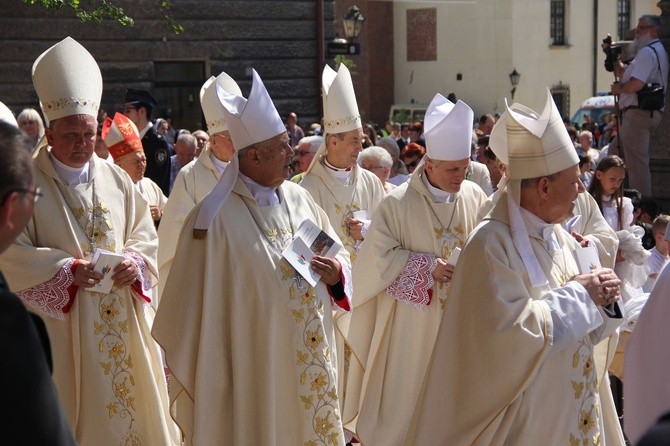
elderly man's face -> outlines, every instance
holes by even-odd
[[[298,161],[298,167],[301,172],[305,172],[308,168],[315,154],[311,150],[311,145],[307,143],[302,143],[296,148],[295,155]]]
[[[115,163],[125,171],[128,173],[134,183],[139,182],[144,176],[146,168],[146,157],[144,151],[136,151],[129,154],[125,155],[118,159]]]
[[[547,211],[545,219],[548,223],[559,223],[572,216],[575,203],[579,193],[583,193],[585,190],[584,186],[580,179],[580,172],[578,164],[574,166],[566,169],[560,172],[556,178],[548,183],[546,205]]]
[[[371,172],[377,176],[382,182],[382,184],[385,184],[389,177],[390,173],[390,167],[382,167],[380,160],[372,158],[368,158],[361,162],[361,166],[362,168]]]
[[[593,137],[589,134],[585,134],[580,137],[580,141],[581,147],[585,150],[591,149],[593,141]]]
[[[256,181],[261,185],[269,187],[279,187],[289,175],[294,152],[291,146],[288,134],[285,132],[270,139],[267,144],[267,148],[259,151],[258,155],[259,159],[257,168],[262,177]]]
[[[51,153],[57,160],[70,167],[83,167],[90,159],[94,151],[96,139],[97,125],[97,119],[92,115],[73,115],[57,119],[51,123],[50,127],[44,130],[49,144],[52,148]]]
[[[195,139],[188,141],[185,139],[179,139],[174,147],[177,158],[179,162],[182,167],[184,166],[194,159],[195,155],[196,146]]]

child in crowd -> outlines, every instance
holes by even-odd
[[[611,155],[604,158],[599,162],[589,188],[589,192],[595,199],[605,219],[614,231],[618,231],[630,227],[633,222],[633,208],[631,200],[623,195],[623,181],[626,175],[626,167],[624,161],[619,157],[615,155]]]
[[[650,269],[647,281],[642,288],[646,292],[650,292],[653,287],[660,272],[668,261],[670,261],[669,248],[669,242],[665,238],[666,231],[670,220],[670,215],[660,214],[653,222],[651,230],[656,243],[654,248],[651,249],[651,254],[648,260],[648,264]]]

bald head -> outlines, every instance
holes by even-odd
[[[174,146],[175,153],[179,162],[180,166],[184,166],[194,159],[197,147],[197,139],[193,135],[189,134],[180,134]]]

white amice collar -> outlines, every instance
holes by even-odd
[[[260,185],[240,172],[238,175],[247,187],[260,207],[263,207],[280,204],[278,192],[278,188],[274,188]]]
[[[48,155],[56,172],[61,180],[70,186],[75,186],[79,184],[88,183],[89,179],[89,166],[92,161],[92,159],[82,167],[74,167],[68,166],[57,159],[51,154]]]
[[[352,175],[353,171],[353,167],[346,168],[344,169],[338,168],[329,163],[325,157],[324,159],[324,163],[326,170],[331,176],[339,181],[343,184],[347,184]]]
[[[424,173],[421,177],[422,181],[433,198],[434,202],[439,203],[448,203],[454,201],[454,194],[444,191],[432,185],[428,180],[427,175],[424,170]]]
[[[229,164],[229,162],[223,161],[219,159],[211,152],[210,151],[209,157],[218,172],[220,176]]]

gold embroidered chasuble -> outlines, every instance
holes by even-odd
[[[181,232],[172,269],[183,273],[169,275],[152,333],[165,350],[167,362],[173,373],[170,392],[172,413],[185,435],[186,445],[344,445],[337,387],[337,364],[332,313],[334,306],[323,281],[312,289],[306,281],[295,279],[295,271],[280,253],[302,221],[308,218],[340,242],[325,214],[301,186],[286,181],[279,189],[281,204],[259,207],[240,178],[210,226],[205,239],[193,239],[193,229],[200,204],[187,217]],[[337,256],[345,271],[350,269],[348,253],[343,248]]]
[[[352,349],[344,413],[345,427],[357,433],[357,437],[365,444],[399,445],[403,442],[423,380],[449,291],[449,284],[433,283],[431,304],[422,308],[399,300],[390,295],[387,289],[407,267],[411,253],[423,253],[447,259],[456,248],[463,248],[467,235],[475,228],[477,208],[487,199],[485,193],[472,182],[464,181],[453,202],[437,204],[419,176],[424,174],[421,167],[410,180],[389,193],[379,206],[353,271],[356,298],[353,313],[340,317],[351,319],[347,340]],[[426,283],[414,285],[426,287]]]
[[[355,264],[357,256],[357,242],[349,235],[348,226],[348,219],[352,217],[353,212],[366,210],[369,218],[372,220],[375,210],[386,194],[381,181],[370,172],[354,164],[350,185],[344,185],[328,173],[324,164],[325,155],[314,165],[309,175],[305,176],[300,184],[310,193],[314,200],[326,213],[334,229],[350,255],[352,264]],[[348,321],[336,324],[336,335],[339,369],[339,380],[338,387],[341,404],[346,400],[346,374],[348,369],[349,355],[349,347],[344,344],[347,336]],[[356,293],[354,289],[353,303],[356,299]],[[338,314],[334,318],[339,319],[343,314]]]
[[[158,251],[158,268],[159,272],[158,297],[159,301],[170,270],[181,228],[186,217],[196,204],[213,189],[219,179],[220,175],[210,158],[211,151],[207,145],[198,158],[185,166],[178,173],[166,205],[161,223],[158,229],[159,244]]]
[[[41,313],[62,318],[44,317],[51,343],[54,365],[54,379],[61,403],[67,415],[79,444],[101,446],[177,444],[177,429],[168,414],[167,393],[159,349],[149,334],[154,312],[146,302],[128,287],[114,287],[109,294],[93,293],[80,288],[68,314],[62,314],[62,306],[52,307],[63,296],[67,296],[69,266],[74,258],[90,259],[94,246],[117,252],[131,252],[141,257],[146,265],[144,272],[155,282],[156,235],[147,205],[128,176],[115,166],[93,156],[90,166],[89,182],[75,186],[66,186],[58,177],[51,163],[48,150],[43,148],[35,160],[35,178],[45,196],[36,204],[34,215],[27,227],[12,246],[0,257],[0,264],[12,289],[30,295],[46,281],[60,289],[41,290],[41,298],[27,302]],[[64,277],[60,283],[48,282],[58,275]]]
[[[549,307],[541,298],[547,291],[561,288],[578,270],[571,252],[578,244],[563,230],[554,230],[560,249],[550,255],[543,240],[531,237],[532,248],[550,284],[533,289],[510,235],[506,193],[504,192],[486,220],[472,232],[460,257],[452,284],[451,297],[447,303],[425,379],[404,444],[467,445],[537,444],[556,445],[603,444],[603,427],[597,373],[594,363],[594,345],[615,331],[622,319],[609,318],[599,308],[604,324],[561,349],[553,349],[555,327]],[[570,296],[572,284],[563,288]]]

